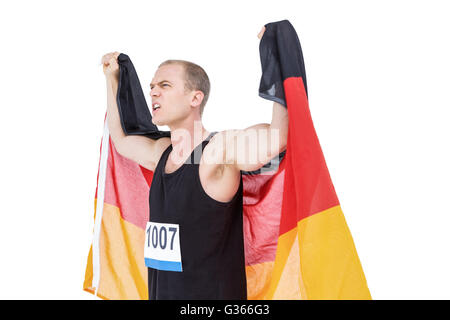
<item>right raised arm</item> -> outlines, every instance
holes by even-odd
[[[165,137],[155,140],[142,136],[134,135],[125,135],[122,128],[116,100],[118,87],[118,73],[119,67],[117,61],[118,52],[113,52],[105,55],[102,59],[103,67],[106,78],[107,92],[107,122],[111,138],[118,153],[127,158],[136,162],[140,165],[152,171],[154,171],[159,160],[163,152],[171,143],[170,138]]]

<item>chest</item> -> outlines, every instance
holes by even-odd
[[[191,158],[187,159],[172,159],[172,151],[167,157],[165,162],[162,166],[163,170],[162,179],[166,189],[170,189],[172,194],[177,194],[180,200],[185,198],[185,194],[191,194],[196,188],[204,198],[214,201],[220,204],[226,203],[232,200],[239,187],[241,177],[239,171],[219,163],[206,163],[202,154],[197,162]]]

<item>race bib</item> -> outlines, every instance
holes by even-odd
[[[160,270],[182,272],[181,254],[179,236],[179,225],[177,224],[160,223],[152,222],[147,222],[146,231],[146,237],[144,251],[145,264],[148,267]]]

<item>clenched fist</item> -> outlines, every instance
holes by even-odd
[[[117,59],[120,54],[120,53],[116,51],[117,52],[113,52],[105,54],[102,58],[101,62],[103,66],[103,71],[107,79],[108,78],[112,78],[118,80],[119,74],[119,67]]]

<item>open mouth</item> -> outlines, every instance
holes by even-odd
[[[157,103],[156,103],[152,105],[152,109],[154,113],[155,112],[161,108],[161,106]]]

